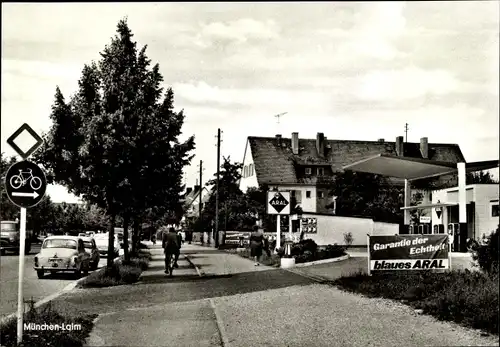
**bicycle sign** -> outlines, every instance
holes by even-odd
[[[20,207],[27,208],[35,206],[42,200],[46,192],[47,185],[45,175],[39,166],[32,162],[28,161],[22,161],[12,165],[7,172],[5,179],[6,192],[8,197],[11,202]]]

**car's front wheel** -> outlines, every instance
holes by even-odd
[[[89,271],[89,265],[85,265],[82,270],[83,276],[87,276]]]
[[[37,271],[37,275],[39,279],[43,278],[44,276],[44,271],[42,270],[37,270],[36,273]]]

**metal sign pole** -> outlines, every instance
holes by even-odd
[[[367,244],[368,258],[368,275],[371,276],[371,267],[370,250],[370,236],[371,235],[367,234]]]
[[[20,230],[20,235],[19,258],[19,270],[18,289],[18,293],[17,332],[17,341],[19,345],[22,341],[23,337],[23,318],[24,310],[23,287],[24,270],[24,266],[25,254],[24,256],[25,249],[26,227],[26,208],[21,207]]]
[[[277,214],[277,229],[276,248],[278,248],[279,249],[281,245],[281,218],[280,214]]]

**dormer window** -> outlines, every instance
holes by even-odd
[[[312,169],[310,168],[305,168],[305,174],[307,175],[311,175],[312,171]]]
[[[324,168],[320,167],[318,168],[317,169],[317,175],[319,176],[323,176],[324,174]]]

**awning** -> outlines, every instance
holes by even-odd
[[[405,207],[399,208],[402,210],[412,210],[421,209],[436,208],[441,207],[456,206],[459,204],[455,203],[437,203],[435,204],[429,204],[423,205],[425,204],[414,206]]]
[[[426,159],[406,157],[402,157],[386,154],[378,154],[378,155],[364,159],[360,161],[344,166],[343,170],[349,170],[376,174],[395,178],[408,179],[409,181],[440,176],[457,173],[457,163],[443,162]],[[499,160],[478,162],[466,164],[466,171],[469,172],[489,169],[494,168],[499,166]]]

